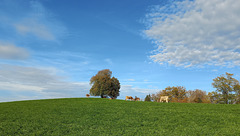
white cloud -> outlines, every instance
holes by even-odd
[[[59,70],[55,68],[41,68],[21,66],[11,65],[6,65],[0,64],[0,102],[9,101],[25,100],[40,99],[60,98],[73,97],[85,97],[85,94],[89,93],[91,87],[88,81],[84,82],[75,82],[66,80],[66,77],[58,76]],[[129,95],[134,97],[137,96],[143,99],[149,94],[156,93],[160,89],[150,89],[153,87],[151,86],[148,88],[143,88],[135,87],[132,85],[121,85],[120,94],[119,99],[125,99],[125,96]],[[4,91],[10,94],[11,95],[4,95]]]
[[[18,60],[25,59],[29,57],[29,53],[26,49],[19,47],[16,46],[12,44],[6,43],[1,43],[0,41],[0,59],[9,59]]]
[[[131,85],[121,85],[120,92],[120,99],[125,99],[125,96],[131,96],[135,97],[136,96],[142,98],[140,99],[144,99],[146,95],[158,92],[160,90],[158,89],[152,89],[140,88],[134,87]]]
[[[112,65],[113,63],[111,59],[107,58],[108,59],[104,59],[104,60],[108,65]]]
[[[86,96],[84,95],[89,92],[90,86],[88,82],[76,82],[66,81],[65,78],[57,75],[57,70],[52,68],[41,69],[39,68],[29,67],[10,65],[0,65],[0,90],[4,91],[13,92],[15,100],[21,100],[19,96],[25,96],[30,99],[34,99],[34,97],[43,99],[49,98],[68,97],[79,97]],[[35,95],[33,97],[31,94]]]
[[[48,40],[56,40],[56,38],[51,29],[49,25],[51,25],[51,22],[48,21],[49,17],[47,12],[49,12],[44,8],[42,4],[37,1],[31,1],[30,4],[30,12],[26,14],[26,16],[22,18],[14,24],[14,26],[19,33],[23,35],[33,35],[41,39]]]
[[[127,81],[133,82],[137,80],[134,79],[126,79],[122,81],[126,81],[129,82]]]
[[[61,37],[66,34],[66,28],[57,20],[56,19],[52,13],[43,6],[40,2],[36,1],[31,1],[30,4],[30,12],[24,17],[20,20],[14,24],[14,25],[16,29],[20,34],[27,35],[33,35],[38,38],[43,40],[56,41],[58,42]]]
[[[52,12],[46,9],[40,2],[36,1],[31,1],[24,3],[19,2],[19,1],[14,0],[10,2],[8,1],[3,1],[0,6],[0,23],[3,29],[2,33],[5,33],[14,37],[15,40],[19,38],[19,34],[21,37],[22,35],[21,40],[29,39],[34,40],[44,40],[58,42],[65,34],[66,36],[66,27],[58,20],[57,19]],[[8,37],[5,39],[9,39]]]
[[[136,92],[134,93],[138,92],[136,93],[142,93],[146,94],[153,93],[159,90],[160,89],[152,89],[138,88],[134,87],[131,85],[123,85],[122,84],[121,89],[120,91],[123,92],[127,93],[125,92],[131,93]]]
[[[19,33],[23,35],[27,35],[27,34],[31,35],[31,34],[41,39],[54,41],[55,39],[56,41],[56,38],[51,31],[46,25],[40,23],[36,20],[32,19],[27,19],[23,21],[23,22],[15,24],[16,29]]]
[[[31,85],[17,84],[19,83],[4,82],[5,81],[1,82],[0,81],[1,90],[8,90],[20,92],[23,91],[33,91],[40,92],[45,89],[45,88],[37,86]]]
[[[232,0],[201,0],[189,1],[188,0],[181,2],[175,2],[170,5],[153,7],[152,13],[147,14],[148,28],[145,33],[148,37],[154,40],[154,42],[158,47],[150,58],[161,64],[169,64],[177,66],[186,67],[209,65],[222,66],[233,66],[240,65],[240,27],[240,1]]]

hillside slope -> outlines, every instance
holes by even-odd
[[[240,105],[216,105],[212,104],[166,103],[144,102],[137,102],[118,100],[114,100],[95,98],[70,98],[66,99],[55,99],[45,100],[23,101],[16,102],[0,103],[0,135],[82,135],[240,135]]]

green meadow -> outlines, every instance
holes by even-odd
[[[139,102],[119,100],[113,100],[97,98],[69,98],[65,99],[56,99],[40,100],[24,101],[0,103],[0,135],[14,135],[78,135],[147,135],[172,135],[176,136],[185,135],[207,135],[211,136],[215,135],[219,136],[224,135],[240,135],[240,105],[201,104],[181,103],[168,103],[146,102],[139,101]]]

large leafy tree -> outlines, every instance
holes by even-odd
[[[90,85],[92,85],[91,89],[90,90],[90,94],[94,96],[101,96],[101,98],[105,98],[103,97],[108,96],[112,98],[117,98],[119,96],[120,88],[120,83],[118,79],[114,77],[110,77],[112,76],[112,71],[109,70],[109,69],[106,69],[99,71],[97,74],[90,79]]]
[[[183,99],[184,101],[187,95],[187,91],[185,87],[181,86],[174,86],[172,87],[168,87],[164,89],[166,90],[163,90],[164,94],[166,94],[171,98],[169,99],[173,102],[183,102]]]
[[[169,96],[170,101],[175,102],[186,102],[187,92],[186,88],[182,86],[173,86],[171,87],[169,86],[167,87],[163,90],[160,91],[155,94],[152,94],[152,97],[153,101],[160,101],[158,100],[162,97],[160,96]]]
[[[236,104],[240,104],[240,84],[236,85],[235,85],[234,89],[236,92],[235,93],[236,95],[235,100]]]
[[[215,89],[216,87],[216,91],[221,93],[222,98],[225,104],[233,103],[236,99],[237,95],[239,92],[240,87],[239,86],[239,81],[231,76],[233,76],[234,75],[226,72],[226,75],[222,75],[212,80],[215,81],[212,84]]]
[[[117,96],[119,96],[120,83],[118,79],[114,77],[111,78],[111,84],[110,89],[111,90],[107,91],[107,95],[111,97],[112,98],[117,98]]]
[[[223,100],[220,93],[215,91],[211,91],[213,92],[209,92],[208,95],[209,98],[211,103],[217,104],[218,103],[222,103]]]
[[[189,97],[188,95],[188,101],[191,103],[210,103],[210,100],[208,96],[205,91],[199,90],[201,89],[194,89],[196,90],[191,91],[193,90],[189,90],[188,93]]]

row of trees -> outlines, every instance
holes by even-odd
[[[191,90],[187,91],[185,87],[181,86],[178,86],[168,87],[163,90],[160,91],[155,94],[149,95],[146,96],[145,101],[157,101],[159,100],[161,96],[169,96],[170,101],[173,102],[180,102],[184,103],[188,102],[193,103],[217,103],[232,104],[236,104],[240,103],[240,85],[238,80],[232,77],[233,75],[234,74],[227,73],[224,75],[222,75],[214,79],[212,84],[215,89],[216,87],[216,91],[210,92],[208,94],[204,91],[198,89],[194,90]],[[97,74],[91,78],[90,83],[93,86],[90,90],[90,94],[94,96],[101,96],[101,98],[108,97],[110,97],[114,99],[118,97],[119,96],[120,88],[120,83],[118,79],[114,77],[112,77],[112,73],[109,69],[105,69],[100,71]]]
[[[163,90],[160,91],[155,94],[149,95],[147,95],[145,100],[148,101],[149,99],[153,101],[159,101],[160,97],[163,96],[169,96],[170,101],[172,102],[176,102],[187,103],[187,102],[192,103],[214,103],[233,104],[239,104],[240,102],[240,86],[239,81],[232,77],[233,75],[234,74],[226,73],[226,75],[222,75],[214,79],[212,84],[215,89],[216,87],[216,91],[210,92],[208,94],[204,91],[198,89],[194,90],[191,90],[187,91],[185,87],[180,86],[172,87],[168,87]]]
[[[169,96],[169,100],[170,102],[187,103],[210,103],[210,100],[208,96],[205,91],[199,90],[200,89],[192,90],[187,91],[185,87],[181,86],[174,86],[172,87],[168,87],[163,90],[160,91],[155,94],[149,95],[146,96],[146,98],[150,96],[150,98],[153,102],[154,101],[158,102],[161,96]]]

